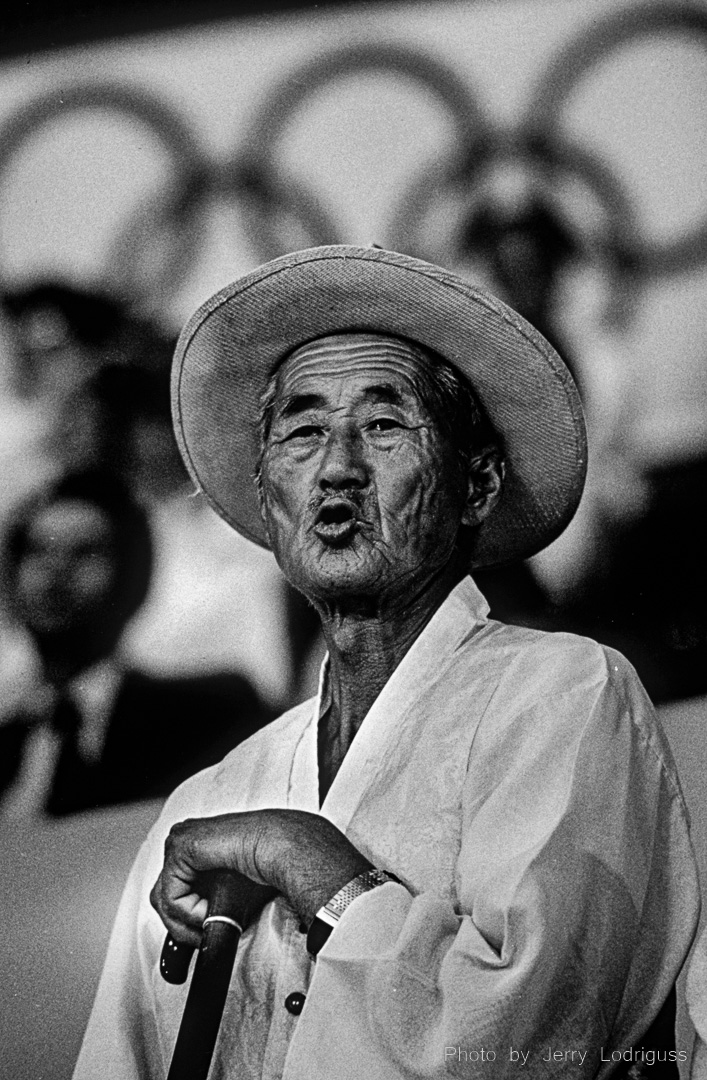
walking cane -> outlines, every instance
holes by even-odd
[[[256,884],[234,870],[205,874],[204,880],[209,899],[208,913],[203,925],[202,938],[168,1075],[167,1080],[206,1080],[217,1038],[241,932],[266,903],[276,895],[276,890],[268,886]],[[160,971],[165,980],[174,984],[185,983],[194,948],[179,944],[168,933],[160,959]]]

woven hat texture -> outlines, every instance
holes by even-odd
[[[530,556],[549,544],[564,529],[578,505],[586,472],[587,452],[584,420],[577,389],[564,363],[543,336],[503,302],[446,270],[404,255],[375,248],[327,246],[294,253],[274,260],[226,287],[201,306],[184,328],[176,349],[172,378],[172,406],[176,437],[189,472],[214,509],[236,530],[262,546],[267,546],[253,476],[258,453],[258,403],[271,374],[291,351],[309,341],[336,332],[365,331],[399,335],[434,349],[468,378],[503,442],[507,463],[504,491],[499,504],[480,529],[473,562],[476,567]]]

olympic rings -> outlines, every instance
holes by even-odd
[[[136,121],[155,135],[168,157],[172,172],[171,184],[176,202],[185,201],[201,170],[202,151],[190,128],[175,111],[160,99],[144,91],[121,85],[88,83],[77,84],[31,101],[16,112],[0,128],[0,185],[7,174],[11,163],[26,143],[36,134],[56,121],[78,112],[109,111]],[[179,252],[173,254],[161,272],[168,278],[190,246],[188,228],[178,238]],[[0,252],[2,248],[2,238],[0,234]]]
[[[446,108],[454,123],[456,143],[461,147],[469,147],[488,138],[490,131],[489,121],[471,88],[443,63],[415,49],[400,45],[363,44],[350,48],[336,49],[303,65],[276,86],[259,111],[252,126],[250,138],[254,153],[272,167],[275,162],[276,147],[290,119],[306,101],[327,85],[353,75],[372,73],[401,75],[422,85]]]
[[[686,34],[699,40],[707,53],[707,11],[695,7],[667,5],[658,3],[625,9],[600,21],[559,51],[546,69],[528,106],[525,123],[533,138],[546,145],[550,154],[555,153],[562,109],[572,91],[583,78],[600,63],[629,44],[652,35]],[[629,261],[633,267],[646,274],[668,273],[682,270],[702,262],[707,254],[707,211],[703,221],[692,234],[664,244],[650,243],[631,230]]]
[[[627,275],[634,283],[639,277],[682,270],[703,262],[707,254],[707,217],[692,234],[664,244],[649,242],[641,236],[633,203],[624,187],[610,167],[595,154],[559,134],[561,111],[571,92],[585,75],[604,59],[635,40],[651,35],[681,32],[699,36],[707,46],[707,11],[659,4],[621,11],[594,25],[589,32],[573,40],[555,56],[542,75],[525,114],[515,131],[497,134],[465,155],[440,166],[417,179],[404,197],[394,219],[393,235],[399,247],[439,261],[440,253],[422,250],[420,230],[429,207],[447,193],[464,188],[471,199],[478,189],[484,168],[506,155],[546,172],[543,188],[547,197],[563,175],[578,177],[601,199],[608,216],[609,230],[597,243],[616,285],[627,284]],[[450,252],[448,258],[458,257],[459,252]]]
[[[207,200],[216,193],[241,202],[259,253],[266,260],[284,252],[282,241],[272,233],[279,214],[291,214],[301,222],[304,231],[316,243],[336,243],[336,230],[313,196],[292,182],[285,187],[274,177],[268,176],[255,160],[241,161],[237,157],[223,165],[210,161],[189,126],[169,104],[143,90],[115,84],[79,83],[47,96],[43,95],[24,106],[0,128],[0,184],[15,157],[32,137],[55,121],[79,112],[109,111],[138,121],[155,137],[167,154],[172,171],[168,186],[140,210],[115,241],[110,256],[112,284],[119,282],[125,295],[149,291],[160,298],[180,285],[198,254],[203,237],[202,216]],[[161,258],[141,275],[138,263],[145,250],[152,247],[157,235],[168,234],[168,245],[157,245]]]
[[[125,293],[149,293],[162,299],[174,293],[197,258],[204,235],[204,215],[211,199],[220,198],[237,206],[256,255],[266,261],[290,247],[286,225],[304,238],[298,245],[339,242],[338,230],[314,194],[281,170],[277,158],[283,136],[296,112],[324,87],[355,74],[381,73],[410,79],[434,95],[452,121],[454,138],[449,157],[415,179],[392,215],[391,238],[397,247],[444,262],[457,258],[461,232],[447,240],[447,249],[429,253],[421,236],[427,214],[444,197],[472,205],[480,195],[489,167],[503,159],[522,163],[530,171],[552,212],[557,214],[556,193],[562,182],[580,181],[602,207],[606,224],[602,231],[583,239],[582,252],[586,257],[602,259],[624,291],[640,274],[669,272],[702,262],[707,254],[707,215],[694,234],[664,243],[652,243],[641,237],[631,197],[600,156],[576,144],[560,133],[561,110],[578,82],[607,56],[647,34],[685,32],[707,42],[707,11],[660,3],[614,13],[562,48],[545,69],[519,126],[509,133],[497,132],[469,83],[440,61],[408,46],[371,44],[339,49],[305,63],[277,84],[264,101],[250,127],[241,153],[234,151],[225,163],[212,160],[187,122],[168,103],[142,89],[114,84],[82,83],[29,102],[0,127],[0,184],[7,174],[9,165],[32,135],[76,111],[111,111],[141,123],[166,151],[170,169],[170,182],[129,221],[116,239],[111,254],[112,269]],[[153,263],[145,270],[146,253],[153,255]]]
[[[353,47],[337,49],[313,60],[298,68],[274,88],[259,110],[246,139],[246,145],[260,175],[276,177],[281,173],[277,161],[278,145],[291,119],[307,101],[328,85],[354,75],[377,73],[402,76],[424,87],[445,107],[454,124],[454,145],[465,148],[480,144],[488,138],[490,129],[486,116],[471,89],[447,66],[418,50],[399,45],[364,44]],[[272,218],[265,213],[257,221],[257,233],[263,253],[277,248],[277,238],[273,235]],[[294,182],[289,177],[282,187],[290,186]]]

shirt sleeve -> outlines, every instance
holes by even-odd
[[[575,695],[571,681],[524,703],[512,717],[499,713],[486,719],[473,744],[463,802],[464,825],[457,866],[456,904],[430,890],[417,894],[391,882],[353,901],[319,955],[306,1003],[288,1055],[284,1080],[325,1080],[518,1076],[519,1065],[527,1077],[603,1076],[616,1067],[610,1053],[628,1049],[643,1036],[674,983],[694,934],[699,908],[697,879],[684,806],[669,750],[631,666],[607,650],[603,675]],[[549,714],[567,718],[567,723],[548,722]]]

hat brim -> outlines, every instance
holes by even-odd
[[[258,420],[261,396],[273,371],[292,350],[307,342],[336,332],[365,331],[398,335],[433,349],[467,377],[503,442],[507,469],[502,499],[479,531],[472,564],[476,567],[528,557],[551,543],[567,525],[579,502],[586,472],[587,450],[583,413],[575,384],[558,354],[534,328],[500,300],[451,273],[416,259],[375,248],[332,246],[297,252],[270,262],[220,291],[199,308],[183,330],[176,349],[172,377],[172,402],[175,433],[189,472],[216,512],[235,529],[258,544],[267,547],[254,478],[259,449]]]

